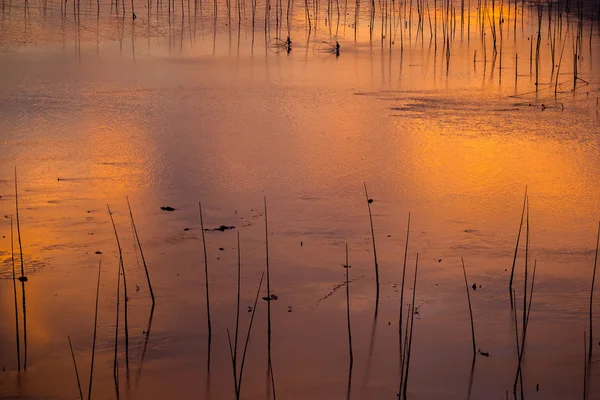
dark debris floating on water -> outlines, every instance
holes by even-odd
[[[161,206],[160,209],[164,211],[175,211],[175,208],[168,206]]]
[[[231,226],[221,225],[220,227],[216,228],[205,228],[204,231],[219,231],[223,232],[227,230],[230,230],[235,229],[235,226]]]

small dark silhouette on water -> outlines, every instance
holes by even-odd
[[[223,232],[227,230],[235,229],[235,226],[229,226],[221,225],[220,227],[216,228],[205,228],[204,231],[219,231]]]
[[[472,286],[473,290],[475,291],[477,289],[477,285],[474,283]]]
[[[161,206],[160,209],[164,211],[175,211],[175,208],[168,206]]]
[[[490,356],[489,352],[485,352],[480,349],[478,349],[479,354],[485,357],[490,357]]]
[[[337,58],[340,54],[340,45],[338,41],[336,41],[335,48],[335,52]],[[371,201],[372,203],[372,200]]]

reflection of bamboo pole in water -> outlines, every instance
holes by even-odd
[[[214,0],[213,5],[213,56],[216,52],[216,39],[217,21],[218,11],[217,0]]]
[[[471,396],[474,379],[474,375],[475,367],[476,361],[475,363],[476,358],[474,357],[471,367],[469,378],[467,396],[467,400],[470,400]]]
[[[372,323],[370,339],[369,346],[368,354],[365,369],[365,374],[362,386],[366,388],[370,378],[374,348],[376,337],[377,327],[378,313],[375,311]]]
[[[144,333],[145,336],[144,341],[140,363],[137,374],[136,381],[136,385],[138,385],[140,379],[144,361],[148,345],[151,330],[154,310],[155,306],[153,302],[151,309],[149,317],[148,324],[146,331]]]

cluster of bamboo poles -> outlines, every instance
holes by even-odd
[[[254,51],[255,34],[259,25],[263,26],[266,49],[273,40],[292,36],[293,25],[299,23],[298,8],[303,6],[304,23],[308,33],[308,44],[313,30],[316,38],[320,24],[326,23],[330,38],[339,38],[341,25],[345,34],[346,27],[353,27],[355,42],[358,38],[360,21],[368,14],[369,39],[371,43],[377,40],[375,33],[376,25],[380,28],[379,40],[383,49],[386,44],[390,51],[396,46],[403,53],[406,44],[421,45],[424,49],[426,36],[437,60],[438,46],[445,61],[445,72],[449,74],[454,43],[460,28],[460,38],[466,37],[470,45],[472,28],[478,31],[480,43],[473,51],[474,70],[478,61],[483,63],[485,77],[488,64],[491,63],[491,75],[496,71],[501,84],[506,55],[505,44],[511,33],[516,40],[519,22],[523,34],[529,37],[529,77],[534,81],[536,94],[547,83],[552,86],[555,100],[564,93],[573,93],[582,87],[589,87],[590,79],[582,77],[580,70],[584,48],[584,28],[589,25],[589,49],[591,53],[594,27],[600,35],[600,6],[593,12],[586,11],[583,0],[567,0],[527,2],[523,0],[462,0],[458,1],[448,0],[379,0],[362,3],[358,0],[351,4],[346,0],[324,0],[327,4],[321,4],[321,0],[305,0],[303,4],[294,4],[293,0],[275,0],[274,11],[270,0],[266,0],[260,4],[254,0],[248,6],[245,0],[225,0],[225,10],[220,13],[218,9],[224,5],[218,0],[207,1],[197,0],[181,0],[179,6],[175,0],[148,0],[146,22],[148,39],[150,35],[153,9],[156,14],[156,28],[160,27],[160,13],[167,9],[169,41],[171,47],[171,32],[179,13],[181,17],[181,47],[183,47],[184,25],[189,25],[191,42],[195,42],[197,20],[201,22],[203,35],[205,15],[212,18],[216,49],[217,19],[223,13],[231,36],[231,27],[237,23],[239,37],[243,25],[251,29],[252,47]],[[131,0],[128,11],[125,0],[111,4],[122,23],[117,24],[121,41],[123,40],[125,15],[132,11],[132,36],[135,35],[135,1]],[[561,81],[565,52],[565,48],[570,48],[572,77]],[[519,50],[511,45],[509,57],[514,58],[514,84],[517,89],[519,74]],[[74,21],[79,27],[81,0],[72,0]],[[67,2],[60,2],[63,24],[67,13]],[[525,7],[529,7],[530,21],[526,24],[531,31],[526,33]],[[548,82],[542,82],[542,70],[549,70]],[[549,57],[541,52],[545,43],[549,49]],[[96,15],[100,17],[101,3],[97,0]],[[264,16],[260,14],[259,6],[264,6]],[[42,7],[48,7],[48,0],[43,0]],[[29,5],[25,2],[26,18]],[[547,17],[547,24],[544,23],[544,11]],[[89,1],[88,12],[93,7]],[[562,90],[563,84],[569,90]],[[348,21],[349,15],[354,21]]]
[[[519,50],[509,41],[510,35],[516,40],[518,23],[529,42],[529,76],[535,86],[536,95],[543,87],[553,88],[553,99],[558,102],[560,96],[578,93],[589,96],[590,78],[582,76],[580,71],[585,45],[584,28],[589,26],[589,51],[591,52],[594,31],[600,34],[600,7],[595,11],[586,11],[583,0],[566,0],[530,2],[515,0],[459,0],[376,0],[362,3],[358,0],[351,4],[346,0],[324,0],[327,4],[321,4],[321,0],[305,0],[303,4],[294,4],[293,0],[275,0],[274,11],[270,0],[266,0],[260,4],[254,0],[248,6],[245,0],[225,0],[225,4],[219,1],[181,0],[178,5],[176,0],[148,0],[146,24],[148,41],[151,34],[153,9],[156,14],[155,29],[160,29],[160,12],[168,17],[169,49],[177,14],[181,16],[181,45],[183,49],[184,25],[188,24],[191,43],[196,41],[197,21],[201,23],[200,31],[204,34],[205,16],[212,17],[214,42],[213,48],[216,52],[217,21],[220,15],[225,17],[231,40],[231,27],[238,23],[238,47],[242,26],[251,30],[252,48],[254,52],[255,33],[261,24],[264,29],[264,39],[267,50],[273,41],[292,36],[294,24],[299,28],[299,7],[303,7],[304,23],[308,32],[307,45],[314,30],[315,39],[320,25],[325,22],[330,38],[339,39],[341,26],[345,35],[346,27],[354,28],[354,41],[358,38],[360,21],[368,15],[369,41],[376,42],[376,25],[380,28],[379,40],[382,48],[387,45],[390,51],[396,46],[402,55],[406,44],[425,46],[425,37],[434,50],[434,60],[438,58],[438,47],[445,62],[445,72],[449,75],[454,44],[457,37],[463,39],[465,34],[470,46],[473,29],[478,32],[480,43],[473,51],[473,69],[479,62],[483,63],[483,76],[491,63],[491,77],[496,70],[501,84],[506,56],[514,59],[514,83],[516,91],[520,74],[525,69],[519,66]],[[117,1],[110,6],[120,18],[116,18],[121,43],[123,39],[125,17],[130,11],[134,21],[132,25],[132,47],[135,33],[135,2],[132,0],[128,10],[125,0]],[[72,0],[74,21],[79,27],[81,0]],[[563,62],[571,53],[571,78],[560,80],[565,76]],[[67,2],[60,2],[64,25],[67,12]],[[102,8],[98,0],[95,11],[98,19]],[[525,10],[528,6],[530,19],[526,25]],[[42,7],[48,7],[48,0],[43,0]],[[264,6],[264,15],[260,13],[259,6]],[[87,5],[90,14],[92,6],[90,0]],[[30,4],[26,2],[26,17]],[[547,47],[550,55],[541,50]],[[510,55],[505,48],[508,41]],[[588,91],[577,90],[588,86]]]

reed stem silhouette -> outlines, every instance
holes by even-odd
[[[598,256],[598,249],[600,242],[600,223],[599,221],[597,240],[595,254],[592,282],[590,293],[589,319],[589,350],[588,359],[591,359],[592,355],[593,345],[593,300],[595,280],[597,264]]]
[[[377,259],[376,246],[374,232],[372,217],[371,209],[370,204],[374,201],[369,198],[365,181],[364,186],[365,194],[367,202],[372,238],[373,248],[374,262],[376,278],[376,301],[375,314],[378,310],[379,294],[380,291],[379,286],[379,272]],[[374,2],[373,4],[373,13],[374,11]]]
[[[101,272],[101,260],[99,261],[98,274],[97,289],[96,294],[95,311],[94,328],[93,339],[91,360],[89,385],[88,394],[88,400],[91,400],[92,387],[94,366],[95,350],[97,334],[98,309],[99,293],[100,280]]]
[[[13,291],[14,296],[15,316],[16,342],[17,356],[17,360],[18,372],[22,371],[21,370],[20,341],[19,328],[18,305],[17,297],[16,276],[15,270],[14,247],[14,239],[13,218],[10,214],[11,243],[11,259],[12,269]]]
[[[405,400],[407,397],[407,392],[409,373],[412,346],[412,342],[414,326],[415,303],[416,295],[416,287],[418,268],[418,252],[416,258],[415,271],[413,287],[413,295],[412,308],[411,321],[410,334],[408,343],[408,347],[406,359],[406,367],[405,374],[403,392],[403,396]]]
[[[83,396],[81,386],[78,370],[75,357],[74,354],[70,338],[70,336],[68,336],[68,340],[69,344],[75,371],[76,375],[77,382],[80,398],[80,400],[83,400]]]
[[[468,302],[470,317],[472,335],[473,355],[473,360],[475,360],[477,352],[476,349],[476,343],[474,327],[474,323],[471,303],[470,299],[470,295],[468,282],[466,272],[464,261],[463,257],[461,257],[462,268],[463,270],[466,290]]]
[[[246,355],[253,323],[254,318],[262,284],[264,277],[265,273],[263,272],[260,280],[256,296],[248,329],[240,366],[239,377],[237,384],[237,393],[239,397],[241,394],[242,381],[245,362]]]
[[[509,284],[509,296],[511,300],[511,310],[515,306],[513,302],[513,286],[514,274],[518,250],[523,223],[524,218],[527,199],[527,186],[526,186],[523,206],[521,218],[516,243],[512,266],[510,279]]]
[[[407,231],[405,249],[403,264],[403,268],[401,284],[400,297],[399,327],[399,345],[400,361],[402,365],[404,362],[403,356],[402,335],[403,312],[404,302],[404,295],[405,281],[406,267],[408,247],[409,243],[410,225],[411,214],[409,212],[408,216]]]
[[[272,366],[271,349],[271,339],[272,335],[271,320],[271,302],[270,279],[269,257],[268,240],[268,222],[267,205],[266,196],[264,196],[264,208],[265,230],[265,254],[266,262],[267,284],[267,317],[268,329],[267,333],[268,345],[268,370],[269,374],[270,374],[274,400],[275,400],[276,396],[273,372]]]
[[[587,400],[587,380],[588,368],[587,347],[587,340],[586,333],[584,330],[584,370],[583,391],[583,400]]]
[[[199,202],[199,212],[201,228],[203,245],[203,251],[205,271],[205,281],[206,299],[207,315],[208,337],[208,345],[210,349],[212,337],[212,332],[210,312],[210,302],[209,289],[208,266],[206,246],[205,233],[203,222],[203,215],[202,211],[201,202]],[[210,351],[209,349],[209,355]]]
[[[350,267],[348,253],[348,244],[346,243],[345,247],[346,261],[344,266],[345,270],[346,286],[346,295],[347,317],[348,336],[349,344],[349,350],[350,370],[353,365],[353,350],[352,346],[351,323],[350,318],[349,283],[349,269]]]
[[[530,239],[529,210],[529,203],[527,197],[526,204],[526,236],[525,259],[524,282],[523,309],[523,337],[525,334],[526,327],[527,309],[527,296],[528,274],[528,260]],[[524,343],[522,341],[522,348],[523,346]]]
[[[17,170],[16,166],[14,170],[15,182],[15,202],[16,216],[17,234],[17,238],[19,246],[20,259],[21,267],[21,275],[19,279],[22,285],[22,298],[23,320],[23,337],[24,359],[23,368],[26,372],[27,368],[27,329],[26,306],[26,296],[25,283],[27,280],[24,270],[23,252],[20,228],[19,210],[18,201]]]
[[[124,323],[125,343],[125,347],[126,367],[127,377],[129,377],[129,352],[128,319],[128,296],[126,280],[126,275],[124,265],[122,250],[115,223],[109,206],[107,204],[108,211],[112,224],[119,253],[119,263],[123,279],[124,311]]]
[[[136,240],[140,253],[145,272],[152,300],[152,308],[155,304],[155,298],[153,290],[147,265],[145,259],[141,244],[138,233],[135,223],[130,204],[128,197],[126,197],[129,212],[132,225]]]
[[[121,269],[121,263],[119,260],[118,269],[118,280],[116,298],[116,318],[115,329],[114,352],[113,374],[117,398],[119,395],[118,367],[118,344],[119,322],[119,317],[120,295]]]

